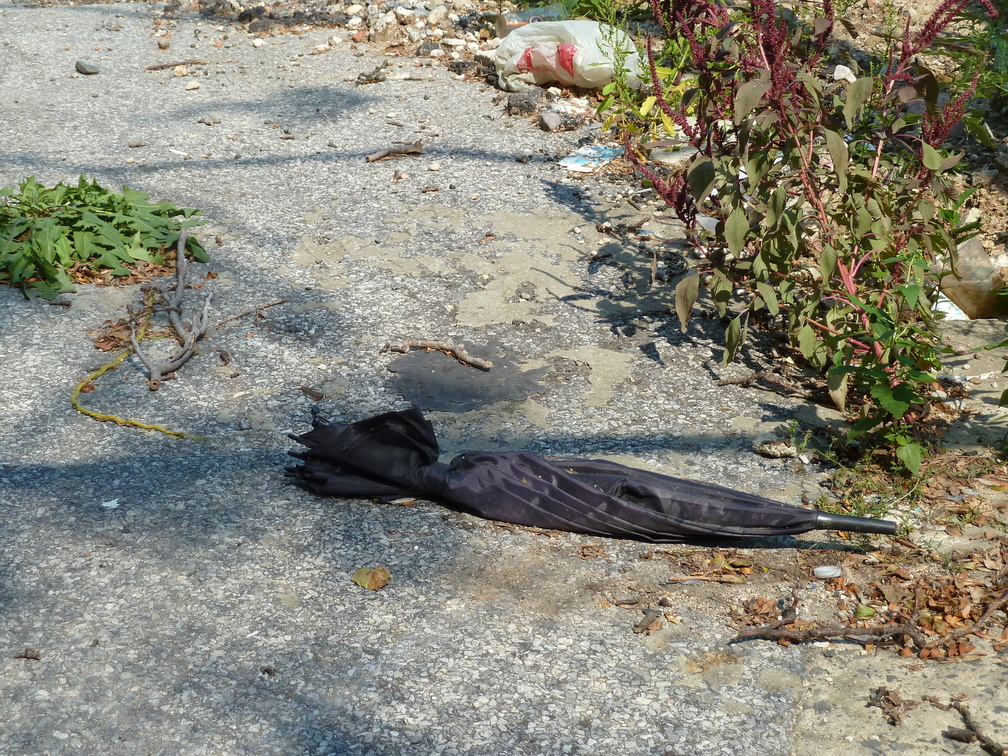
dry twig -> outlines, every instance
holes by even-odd
[[[782,390],[788,394],[808,399],[813,398],[814,394],[783,377],[779,376],[770,370],[761,370],[744,377],[735,379],[723,379],[718,381],[717,386],[736,385],[747,388],[760,381]],[[762,386],[757,385],[756,388],[763,388],[769,390]]]
[[[757,639],[783,641],[794,643],[821,640],[833,640],[838,638],[861,641],[865,639],[884,639],[905,636],[911,639],[918,648],[924,648],[927,643],[925,636],[910,623],[890,624],[865,628],[837,625],[813,626],[796,629],[779,626],[769,625],[739,631],[733,642]]]
[[[168,63],[153,64],[145,67],[145,69],[150,71],[174,68],[178,66],[201,65],[208,65],[208,61],[203,59],[190,59],[186,60]]]
[[[418,340],[408,340],[386,344],[381,348],[380,353],[392,352],[407,353],[412,349],[434,350],[443,352],[456,358],[460,363],[486,371],[490,370],[494,366],[492,361],[474,357],[468,353],[464,345],[438,341],[422,339]]]
[[[146,355],[141,348],[134,329],[131,329],[131,343],[137,355],[149,372],[149,387],[152,391],[159,389],[165,376],[177,370],[197,352],[197,343],[205,334],[209,326],[209,307],[212,295],[207,294],[201,311],[193,316],[191,323],[187,326],[181,319],[181,305],[185,290],[188,265],[185,250],[189,229],[181,229],[177,248],[175,288],[169,298],[162,290],[161,295],[166,301],[169,320],[181,344],[180,348],[166,360],[155,361]]]
[[[253,313],[258,313],[262,310],[271,307],[277,306],[288,302],[290,300],[283,298],[274,301],[256,306],[230,316],[221,320],[217,324],[218,327],[226,323],[236,320]]]
[[[742,582],[745,582],[744,578],[740,575],[730,573],[719,575],[672,575],[666,577],[666,582],[671,583],[676,583],[680,582],[687,583],[697,581],[705,582],[728,583],[734,584]]]
[[[412,143],[403,145],[390,147],[371,154],[365,157],[367,163],[373,162],[393,157],[421,154],[423,150],[422,144],[422,140],[418,140]]]
[[[946,711],[955,709],[962,717],[967,728],[948,727],[944,734],[946,738],[966,743],[977,741],[986,752],[995,756],[1008,756],[1008,748],[992,739],[980,730],[964,700],[953,700],[947,705],[942,704],[933,696],[929,696],[924,699],[937,708]]]

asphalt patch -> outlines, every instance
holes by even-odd
[[[550,368],[546,367],[524,370],[514,360],[507,356],[502,345],[493,344],[479,349],[470,349],[472,355],[493,361],[493,367],[486,371],[462,364],[454,357],[440,351],[416,351],[405,354],[392,361],[387,367],[394,375],[390,385],[395,391],[420,409],[458,413],[470,411],[502,400],[521,401],[533,395],[546,393],[546,387],[541,383]]]

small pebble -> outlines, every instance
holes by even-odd
[[[99,71],[98,67],[94,64],[90,62],[82,60],[78,60],[75,64],[75,70],[79,73],[85,75],[97,75]]]
[[[170,40],[166,38],[162,38],[157,41],[158,48],[162,50],[168,50],[170,47]]]

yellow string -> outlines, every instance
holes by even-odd
[[[127,348],[111,361],[93,371],[76,385],[70,397],[71,404],[79,412],[96,420],[111,422],[122,426],[160,432],[174,438],[187,438],[204,441],[204,437],[198,436],[180,431],[172,430],[156,424],[149,424],[136,420],[99,412],[84,407],[80,401],[79,397],[84,388],[110,370],[116,369],[132,352],[132,348]],[[149,315],[141,325],[137,335],[138,344],[143,339],[150,321]],[[154,292],[148,292],[147,308],[152,307],[154,300]]]

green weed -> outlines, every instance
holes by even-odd
[[[112,192],[81,176],[76,185],[57,184],[49,189],[30,176],[15,189],[0,189],[0,280],[47,299],[74,288],[72,271],[79,267],[108,270],[115,276],[127,275],[138,262],[164,264],[164,251],[173,249],[179,238],[181,228],[199,225],[205,221],[192,217],[200,211],[180,208],[169,202],[150,202],[148,194],[124,187],[121,193]],[[206,250],[190,235],[187,248],[194,258],[202,262],[209,260]]]

